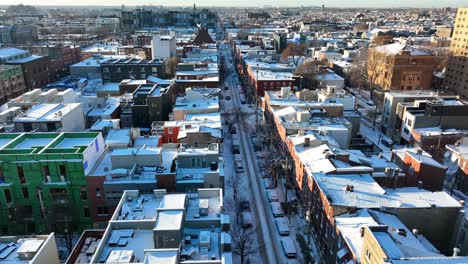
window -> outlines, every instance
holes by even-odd
[[[68,193],[67,189],[63,188],[52,188],[51,187],[50,192],[52,195],[57,194],[66,194]]]
[[[84,217],[90,217],[90,210],[88,206],[84,206],[83,209],[83,213]]]
[[[12,201],[11,193],[9,189],[5,189],[4,192],[6,202],[9,203]]]
[[[157,67],[152,67],[152,71],[153,73],[157,73],[158,71]]]
[[[87,197],[87,191],[86,187],[82,187],[81,189],[80,196],[81,200],[85,201],[85,200],[89,199]]]
[[[171,135],[173,134],[173,128],[168,128],[168,134]]]
[[[168,143],[172,143],[172,138],[168,138]]]
[[[24,171],[22,167],[17,167],[17,171],[20,184],[24,184],[26,183],[26,179],[24,175]]]
[[[109,72],[109,68],[108,67],[104,67],[103,70],[104,73],[108,73]]]
[[[28,132],[32,131],[32,123],[28,123],[27,122],[23,123],[23,128],[24,132]]]
[[[101,196],[101,193],[100,188],[96,188],[96,196]]]
[[[44,182],[48,182],[47,176],[50,176],[50,171],[48,166],[46,165],[44,166],[42,166],[42,173],[44,180]]]
[[[47,123],[47,131],[49,132],[53,132],[57,130],[57,127],[55,123]]]
[[[98,216],[99,215],[106,215],[108,214],[108,210],[107,207],[97,207]]]
[[[370,260],[371,256],[371,252],[367,249],[366,248],[365,255],[368,260]]]
[[[412,126],[412,121],[413,120],[409,119],[407,121],[408,126],[412,127],[410,126]]]
[[[65,165],[59,165],[59,167],[60,175],[65,177],[67,176],[66,169]]]
[[[28,199],[29,195],[27,187],[22,187],[22,193],[24,198],[27,199]]]

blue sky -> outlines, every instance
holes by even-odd
[[[118,6],[123,4],[128,5],[151,5],[191,6],[194,4],[205,6],[261,6],[265,5],[282,6],[319,5],[324,4],[333,7],[425,7],[429,8],[434,7],[468,7],[468,0],[381,0],[320,0],[316,1],[306,0],[256,0],[258,1],[244,0],[229,1],[223,0],[173,0],[169,1],[165,0],[84,0],[76,1],[50,0],[2,0],[0,2],[4,5],[20,3],[30,5],[109,5]]]

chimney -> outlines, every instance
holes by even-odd
[[[360,233],[361,237],[363,237],[365,232],[365,227],[361,227],[360,229]]]
[[[304,147],[309,147],[310,145],[310,138],[309,137],[305,137],[304,140]]]
[[[419,189],[423,189],[423,182],[422,181],[418,181],[417,184],[417,186]]]
[[[406,237],[406,230],[404,229],[398,229],[397,231],[399,235]]]
[[[453,250],[453,257],[455,257],[459,256],[460,250],[459,248],[455,247]]]
[[[218,168],[218,163],[216,162],[211,162],[210,165],[210,170],[212,171],[216,171]]]
[[[346,187],[346,191],[353,192],[354,190],[354,186],[352,185],[347,185]]]
[[[417,237],[418,235],[419,237],[419,230],[417,229],[413,229],[412,231],[413,235]]]
[[[400,53],[400,55],[405,56],[407,56],[411,55],[411,51],[407,50],[401,50]]]

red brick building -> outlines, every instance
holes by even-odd
[[[442,191],[444,180],[447,168],[436,161],[427,153],[424,153],[422,149],[405,149],[401,150],[393,150],[393,158],[397,164],[401,167],[406,175],[404,186],[418,186],[431,191]]]

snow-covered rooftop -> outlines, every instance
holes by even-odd
[[[410,46],[398,43],[392,43],[394,44],[390,44],[381,46],[375,48],[376,51],[381,52],[387,53],[393,55],[397,55],[401,54],[401,51],[409,51],[411,56],[426,56],[431,55],[423,51],[415,49],[415,48]]]
[[[430,243],[428,244],[426,239],[421,235],[416,236],[412,234],[408,228],[394,215],[372,210],[362,209],[355,213],[342,215],[335,217],[335,223],[340,232],[356,258],[359,260],[361,255],[363,240],[361,233],[361,227],[384,225],[388,226],[387,232],[372,232],[379,242],[384,251],[392,258],[425,257],[443,257]],[[400,234],[404,229],[405,236]]]

